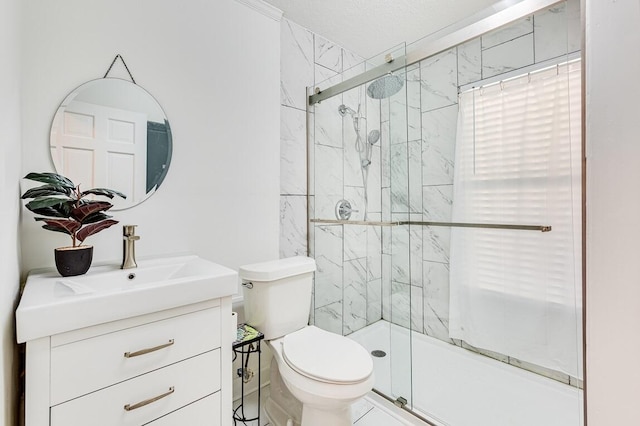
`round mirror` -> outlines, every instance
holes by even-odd
[[[50,134],[50,149],[53,162],[57,173],[64,175],[83,188],[107,188],[119,191],[127,195],[125,200],[115,198],[111,201],[114,205],[113,210],[121,210],[137,205],[153,194],[161,184],[167,174],[172,154],[172,136],[168,120],[158,102],[144,89],[129,81],[113,78],[105,78],[87,82],[70,93],[61,104],[54,117]]]

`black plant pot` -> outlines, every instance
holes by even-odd
[[[64,277],[81,275],[87,272],[91,265],[93,254],[93,246],[79,246],[77,247],[64,247],[55,249],[55,261],[58,272]]]

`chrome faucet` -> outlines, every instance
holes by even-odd
[[[136,268],[137,266],[135,259],[135,241],[139,240],[140,236],[135,236],[135,227],[138,225],[123,225],[123,261],[120,269],[125,269]]]

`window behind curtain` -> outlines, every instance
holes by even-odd
[[[581,211],[580,62],[577,61],[460,94],[454,182],[453,222],[487,223],[552,226],[552,232],[465,228],[452,228],[450,335],[478,347],[498,352],[578,377],[581,370],[580,361]]]

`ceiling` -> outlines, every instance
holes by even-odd
[[[320,35],[365,58],[371,57],[387,49],[404,42],[410,43],[458,21],[468,17],[494,4],[498,0],[264,0],[284,12],[284,17]]]

